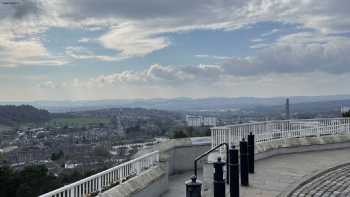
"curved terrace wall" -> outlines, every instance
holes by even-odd
[[[183,172],[193,170],[193,160],[199,155],[210,149],[211,143],[203,141],[200,143],[190,138],[183,139],[171,140],[158,145],[149,151],[153,151],[153,149],[160,149],[160,167],[149,171],[142,177],[135,177],[135,180],[131,180],[126,182],[122,185],[103,193],[101,196],[106,197],[124,197],[128,196],[133,197],[143,196],[148,197],[156,197],[167,191],[169,176]],[[296,153],[303,152],[350,148],[350,134],[339,134],[335,136],[305,137],[307,138],[291,138],[283,140],[276,140],[267,142],[263,142],[256,144],[255,157],[256,160],[261,160],[266,158],[284,154]],[[199,167],[203,167],[203,177],[205,193],[211,193],[212,170],[213,168],[211,162],[201,161]],[[219,156],[218,154],[213,154],[213,158]]]

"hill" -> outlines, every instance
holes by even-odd
[[[34,106],[42,109],[46,109],[51,112],[69,112],[88,111],[101,109],[118,108],[140,108],[153,109],[177,111],[187,111],[210,110],[223,110],[232,109],[234,110],[247,108],[255,106],[267,106],[284,105],[286,97],[241,97],[225,98],[221,97],[201,98],[193,98],[179,97],[181,98],[163,99],[135,99],[125,100],[121,99],[113,100],[106,100],[66,101],[45,101],[23,102],[0,102],[0,104],[9,104],[14,105],[25,104]],[[293,104],[303,103],[333,101],[346,100],[350,99],[350,95],[332,95],[328,96],[293,96],[289,97]]]
[[[33,123],[42,123],[48,121],[50,118],[50,114],[49,112],[45,110],[41,110],[29,105],[22,105],[18,106],[12,105],[2,105],[4,106],[0,106],[0,125],[13,126],[17,126],[22,124]]]

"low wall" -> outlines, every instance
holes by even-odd
[[[160,144],[158,144],[149,149],[141,151],[136,155],[139,156],[155,150],[160,150],[160,165],[157,167],[149,170],[137,177],[131,179],[122,184],[100,194],[100,197],[159,197],[168,190],[168,180],[169,176],[186,171],[193,170],[194,166],[194,159],[201,154],[207,151],[211,148],[210,137],[204,137],[202,138],[189,138],[170,140]],[[207,161],[204,158],[203,161],[199,162],[199,168]]]
[[[171,175],[195,169],[194,168],[194,162],[195,158],[207,151],[211,148],[211,146],[210,142],[206,143],[200,143],[196,144],[189,138],[186,139],[176,140],[176,142],[170,147],[166,149],[160,149],[161,151],[161,158],[168,163],[168,171],[169,175]],[[202,168],[202,165],[207,161],[204,159],[198,162],[198,167]]]
[[[295,138],[283,139],[260,143],[256,144],[255,149],[255,160],[260,160],[279,155],[297,153],[315,151],[319,151],[341,149],[350,148],[350,134],[338,134],[340,135],[332,136],[309,137],[303,138]],[[212,193],[212,178],[214,171],[213,166],[213,162],[220,156],[225,157],[225,155],[221,155],[218,153],[213,153],[208,157],[208,161],[203,167],[203,189],[205,194]],[[226,168],[224,168],[225,174],[226,177]]]
[[[100,194],[99,197],[156,197],[167,191],[168,185],[168,177],[166,171],[161,167],[156,167],[144,172],[144,173],[139,176],[133,178],[125,182],[120,185],[113,188]]]
[[[333,136],[310,137],[302,138],[292,138],[284,140],[277,140],[269,142],[260,143],[256,145],[255,154],[255,160],[263,159],[277,155],[296,153],[302,152],[315,151],[319,151],[337,149],[350,148],[350,135],[348,134],[339,135]]]

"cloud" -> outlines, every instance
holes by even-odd
[[[91,38],[87,38],[85,37],[78,40],[79,43],[87,43],[92,41],[92,39]]]
[[[210,55],[206,54],[199,54],[194,56],[197,58],[202,58],[211,59],[224,60],[228,60],[232,58],[233,57],[225,56]]]
[[[67,63],[63,58],[51,55],[46,49],[40,41],[40,40],[33,38],[25,39],[19,38],[7,32],[0,32],[0,67],[14,67],[20,65],[35,65],[42,66],[61,65]]]
[[[40,88],[44,88],[55,89],[59,87],[59,86],[52,81],[45,81],[45,82],[38,84],[39,89]]]
[[[102,55],[97,55],[93,52],[85,48],[81,47],[75,47],[69,46],[71,47],[66,47],[65,52],[66,55],[74,59],[83,60],[89,59],[93,59],[101,61],[115,61],[119,60],[118,58],[110,56]]]
[[[142,71],[135,71],[129,70],[109,75],[102,75],[93,80],[95,82],[109,84],[131,83],[148,84],[158,84],[182,85],[187,83],[200,84],[205,84],[222,81],[225,78],[233,78],[259,76],[273,73],[278,74],[287,74],[294,73],[296,74],[321,72],[335,74],[350,73],[350,58],[347,54],[350,49],[350,41],[347,37],[335,36],[326,36],[322,34],[316,34],[309,32],[302,32],[284,36],[280,38],[274,43],[265,46],[259,50],[255,56],[222,58],[223,62],[216,65],[201,65],[173,66],[166,66],[155,64]],[[196,55],[200,58],[212,58],[208,55]]]
[[[262,34],[261,36],[264,37],[270,36],[277,33],[281,31],[280,29],[273,29],[270,31]]]
[[[99,38],[100,43],[106,48],[113,49],[117,50],[119,52],[119,56],[123,57],[138,56],[143,56],[152,52],[158,50],[162,49],[170,45],[170,41],[165,37],[159,36],[157,32],[148,30],[137,26],[132,24],[123,24],[112,28],[111,31]]]
[[[261,42],[266,41],[264,39],[260,38],[255,38],[257,39],[252,39],[251,42]]]
[[[261,22],[277,22],[297,25],[303,29],[312,29],[316,34],[321,33],[327,37],[331,34],[350,32],[350,15],[347,9],[350,5],[349,0],[326,0],[322,1],[312,0],[303,1],[297,0],[280,1],[272,0],[234,0],[230,1],[224,0],[180,0],[176,1],[168,0],[153,0],[145,2],[137,2],[126,0],[102,0],[98,1],[92,0],[77,0],[73,1],[67,0],[29,0],[21,1],[19,5],[9,6],[0,5],[0,24],[2,28],[9,29],[12,33],[27,39],[33,38],[38,32],[42,33],[53,27],[70,28],[79,28],[95,30],[104,30],[103,35],[93,39],[102,46],[116,51],[118,58],[142,57],[153,52],[163,49],[172,44],[167,35],[176,32],[191,31],[201,29],[233,30]],[[280,31],[275,29],[262,35],[267,36]],[[251,48],[261,48],[261,45],[256,45]],[[86,39],[81,39],[80,42],[86,42]]]
[[[256,56],[254,56],[243,58],[235,58],[225,63],[224,66],[229,73],[233,75],[253,75],[271,73],[294,73],[315,72],[317,71],[337,74],[346,72],[350,72],[350,58],[347,54],[350,49],[350,38],[339,36],[329,36],[321,34],[317,34],[308,32],[301,32],[288,35],[279,38],[276,42],[262,48],[258,51]]]
[[[268,43],[260,43],[252,45],[251,44],[250,48],[255,49],[259,49],[268,47],[272,44]]]

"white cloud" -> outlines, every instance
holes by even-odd
[[[80,39],[77,41],[80,43],[87,43],[93,41],[91,40],[93,39],[84,37]]]
[[[212,59],[223,60],[227,60],[232,58],[233,57],[225,56],[210,55],[206,54],[199,54],[194,56],[197,58],[203,58]]]
[[[52,81],[46,81],[44,82],[39,84],[38,87],[41,88],[45,88],[54,89],[58,88],[58,85],[56,84]]]
[[[252,39],[251,42],[261,42],[266,41],[264,39],[260,38],[255,38],[257,39]]]
[[[272,44],[268,43],[260,43],[252,45],[251,44],[250,48],[255,49],[259,49],[268,47]]]
[[[51,55],[39,40],[35,38],[24,39],[20,37],[15,36],[9,32],[4,32],[0,32],[0,67],[14,67],[20,65],[37,65],[41,66],[60,65],[67,63],[63,58]]]
[[[270,36],[277,33],[281,31],[280,29],[272,29],[272,30],[261,35],[263,37],[264,37]]]
[[[108,99],[123,98],[127,99],[134,98],[158,98],[181,97],[185,96],[198,98],[218,96],[261,96],[265,97],[278,96],[315,95],[347,94],[350,81],[350,74],[342,74],[336,75],[319,72],[311,72],[309,73],[298,73],[290,74],[284,73],[249,76],[221,76],[220,80],[214,81],[205,85],[196,83],[185,83],[181,85],[172,85],[161,83],[156,84],[144,83],[139,84],[129,83],[122,83],[118,82],[100,84],[100,83],[75,79],[73,81],[65,82],[65,86],[62,85],[57,88],[51,89],[46,89],[40,88],[41,92],[36,92],[35,98],[40,99],[104,99]],[[9,98],[6,93],[13,93],[14,90],[5,88],[4,95],[0,98]],[[33,94],[34,90],[30,89],[24,97]]]
[[[159,50],[169,46],[170,42],[166,37],[159,36],[157,32],[148,30],[144,28],[139,27],[133,24],[121,24],[123,25],[116,26],[111,29],[111,31],[101,37],[99,40],[104,47],[117,50],[120,54],[121,57],[139,56],[143,56],[157,50]]]
[[[102,55],[97,55],[93,52],[85,48],[81,47],[74,47],[70,46],[65,49],[65,54],[70,57],[76,59],[80,60],[89,59],[93,59],[101,61],[115,61],[119,60],[118,58],[110,56]]]
[[[254,75],[270,73],[294,73],[315,72],[317,71],[331,73],[346,73],[350,72],[350,58],[347,54],[350,49],[350,38],[339,36],[329,36],[321,34],[317,34],[308,32],[302,32],[284,36],[280,38],[274,43],[267,45],[262,45],[257,52],[257,55],[244,58],[234,58],[223,64],[228,74],[237,75]]]
[[[334,38],[328,34],[335,33],[350,32],[350,15],[348,9],[350,5],[349,0],[326,0],[322,1],[312,0],[287,0],[283,1],[269,0],[250,0],[246,1],[240,0],[229,1],[223,0],[211,0],[195,1],[181,0],[177,1],[169,0],[153,0],[149,2],[137,2],[125,0],[102,0],[97,2],[93,0],[77,0],[73,1],[63,0],[28,0],[17,6],[6,7],[0,6],[0,25],[19,37],[25,37],[28,41],[39,32],[43,32],[52,27],[94,29],[109,29],[106,33],[98,38],[91,38],[106,48],[115,50],[117,58],[141,57],[169,46],[171,42],[165,34],[175,32],[190,31],[198,29],[211,29],[232,30],[261,22],[276,22],[294,24],[304,28],[312,29],[315,34],[323,34],[323,39]],[[33,51],[39,51],[38,45],[44,46],[39,39],[33,46]],[[274,29],[262,35],[267,36],[279,32],[279,29]],[[52,60],[47,60],[48,56],[44,55],[46,63],[59,63]],[[101,60],[112,60],[106,56],[101,55]],[[263,45],[254,45],[250,47],[260,49]],[[79,42],[89,42],[87,38],[82,38]],[[30,63],[30,57],[22,57]],[[11,42],[22,42],[15,39]],[[17,53],[13,49],[10,53]]]

